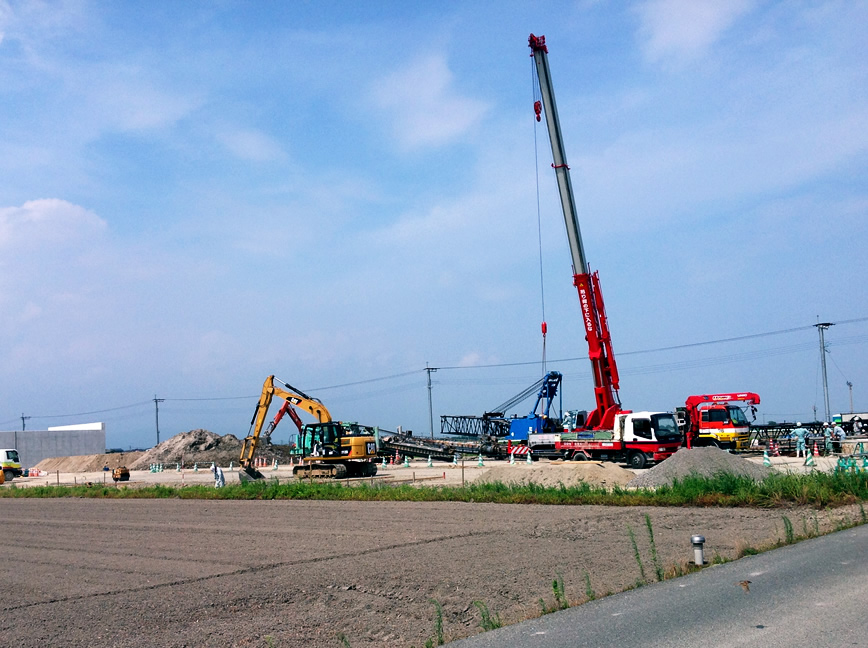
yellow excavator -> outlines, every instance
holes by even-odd
[[[265,434],[267,440],[285,412],[289,414],[299,429],[298,447],[301,452],[302,463],[293,467],[293,474],[298,478],[327,478],[368,477],[376,475],[377,465],[374,461],[377,457],[376,440],[368,427],[333,421],[332,416],[322,402],[272,376],[266,378],[251,424],[250,430],[243,443],[240,459],[239,477],[243,481],[263,479],[264,475],[255,468],[254,459],[268,411],[274,397],[282,398],[285,402],[275,418],[267,427]],[[292,406],[297,407],[316,417],[318,423],[302,425]],[[283,388],[274,385],[276,380]]]

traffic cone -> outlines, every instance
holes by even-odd
[[[385,457],[382,458],[381,467],[384,468],[385,468],[387,464],[386,459]]]
[[[479,467],[483,467],[484,465],[482,454],[480,453],[478,456],[478,461],[477,466]]]
[[[526,455],[526,462],[529,466],[530,465],[532,464],[532,456],[529,450],[528,453]]]
[[[509,461],[510,465],[514,465],[515,463],[515,457],[514,453],[510,453],[509,457]]]
[[[277,459],[274,459],[274,461],[272,469],[273,471],[277,471],[278,469],[278,463]]]
[[[234,462],[231,461],[229,465],[229,471],[232,472],[234,471]]]
[[[433,463],[431,455],[428,456],[427,467],[431,468],[432,466],[433,468]]]
[[[198,463],[194,463],[194,472],[198,472]]]
[[[809,453],[806,453],[805,462],[804,461],[804,466],[812,467],[816,466],[816,464],[814,460],[813,455]]]
[[[819,454],[817,442],[815,440],[813,447],[813,456],[815,457],[819,457]]]
[[[767,450],[765,450],[763,454],[763,464],[764,466],[769,467],[772,465]]]
[[[409,456],[405,456],[403,465],[405,468],[409,468],[410,466]]]

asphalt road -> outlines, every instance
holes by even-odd
[[[640,646],[644,648],[722,648],[734,646],[762,646],[766,648],[802,648],[868,646],[868,526],[861,526],[698,572],[687,577],[659,583],[449,644],[455,648],[492,648],[506,646],[541,648]],[[748,593],[738,583],[745,580],[751,580]]]

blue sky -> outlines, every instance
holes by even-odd
[[[199,427],[244,436],[264,378],[271,373],[321,399],[336,418],[428,433],[427,362],[432,368],[435,426],[441,414],[480,414],[511,397],[543,374],[540,321],[548,321],[547,369],[564,373],[563,407],[590,408],[592,388],[545,125],[535,123],[528,33],[544,34],[589,264],[600,273],[619,367],[624,407],[671,410],[691,394],[748,389],[762,395],[761,417],[780,421],[824,417],[816,320],[839,322],[827,332],[831,409],[848,412],[851,381],[855,410],[868,410],[868,260],[868,131],[867,3],[654,0],[643,2],[119,2],[0,2],[0,429],[31,428],[103,420],[111,447],[147,446],[155,442],[154,397],[159,397],[161,438]]]

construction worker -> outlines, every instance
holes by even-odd
[[[216,463],[212,463],[211,471],[214,473],[215,479],[215,488],[220,488],[225,486],[225,478],[223,470],[218,466],[216,466]]]
[[[796,457],[806,456],[806,449],[805,440],[808,433],[808,430],[803,427],[801,422],[797,422],[797,426],[792,433],[796,439]]]
[[[827,456],[831,454],[833,450],[832,441],[832,432],[828,424],[824,424],[823,428],[824,448],[824,454]]]
[[[839,452],[843,452],[843,443],[846,439],[846,434],[841,426],[840,427],[836,422],[831,430],[833,438],[836,440],[837,447]]]

